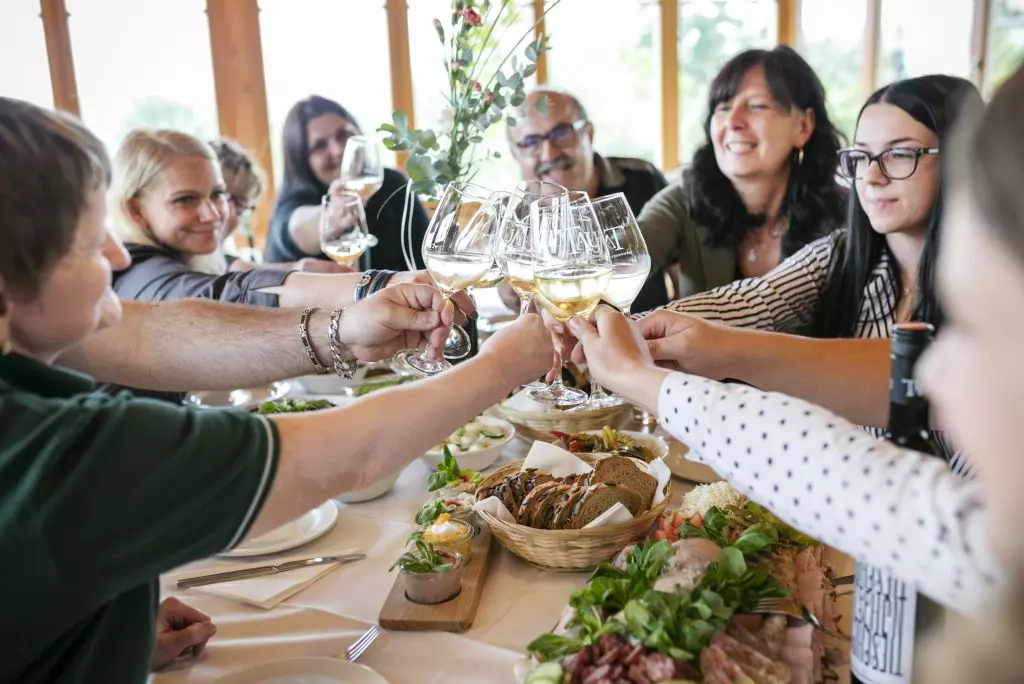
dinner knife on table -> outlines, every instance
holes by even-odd
[[[322,556],[276,564],[266,565],[187,578],[178,580],[176,584],[178,589],[184,589],[218,583],[263,576],[272,575],[307,567],[331,563],[346,563],[364,559],[366,554],[358,553],[334,556]]]

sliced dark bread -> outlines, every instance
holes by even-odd
[[[554,526],[554,521],[560,506],[564,503],[573,486],[568,484],[561,484],[554,489],[552,494],[546,497],[540,505],[540,510],[536,518],[534,526],[540,529],[556,529]]]
[[[610,483],[598,483],[590,487],[588,492],[581,500],[575,516],[570,520],[569,529],[579,529],[585,526],[617,503],[622,503],[635,517],[640,509],[640,495],[630,489]]]
[[[591,478],[592,483],[613,483],[631,490],[638,494],[640,498],[639,512],[650,510],[657,487],[657,480],[647,472],[642,462],[630,457],[618,456],[610,456],[596,462]],[[638,511],[632,511],[635,516]]]
[[[541,505],[547,497],[558,494],[556,489],[564,485],[558,481],[552,480],[537,485],[527,494],[519,508],[516,518],[519,524],[533,527],[536,526],[536,521],[541,510]]]
[[[566,529],[579,501],[584,497],[588,489],[588,485],[581,483],[573,484],[570,489],[559,501],[551,529]]]

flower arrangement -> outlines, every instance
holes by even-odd
[[[451,114],[442,131],[428,128],[410,129],[405,112],[394,112],[392,122],[381,125],[378,130],[386,134],[383,143],[387,149],[408,154],[406,169],[413,193],[435,198],[450,181],[470,181],[477,172],[477,164],[490,156],[501,157],[497,151],[479,154],[476,146],[483,141],[484,131],[504,118],[506,107],[519,107],[525,100],[525,79],[536,73],[538,56],[547,49],[543,37],[530,41],[525,46],[522,61],[515,53],[527,38],[533,35],[535,24],[518,41],[513,48],[490,73],[486,73],[500,41],[496,31],[509,29],[516,10],[514,0],[501,0],[495,4],[488,0],[452,0],[450,24],[446,27],[440,19],[433,19],[433,26],[444,49],[444,63],[448,84],[446,98]],[[545,10],[549,11],[562,0],[553,0]],[[547,102],[537,102],[537,110],[544,111]],[[507,116],[507,125],[515,125],[515,119]]]

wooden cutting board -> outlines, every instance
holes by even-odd
[[[410,631],[436,631],[463,632],[472,625],[480,600],[493,548],[492,535],[488,527],[481,525],[472,543],[472,559],[464,572],[461,593],[453,599],[443,603],[431,605],[416,604],[405,597],[405,577],[399,572],[395,583],[382,608],[378,620],[379,625],[387,630]]]

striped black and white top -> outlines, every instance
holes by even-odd
[[[733,326],[779,333],[798,334],[808,329],[817,315],[834,251],[842,233],[838,231],[807,245],[763,277],[746,279],[670,303],[665,308]],[[890,274],[889,254],[884,253],[866,284],[860,315],[855,330],[857,338],[873,339],[892,337],[897,304],[896,288]],[[951,470],[959,475],[969,475],[970,467],[963,453],[952,446],[941,432],[933,432]],[[882,430],[865,428],[877,436],[881,436]]]

